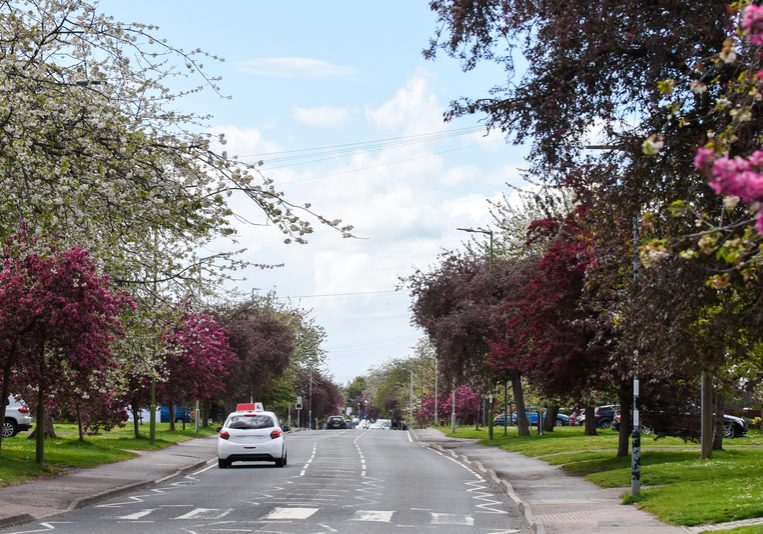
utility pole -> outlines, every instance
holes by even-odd
[[[640,432],[639,409],[639,380],[638,375],[639,357],[638,350],[634,350],[633,396],[633,414],[631,473],[631,492],[634,497],[640,495],[641,458],[640,455]],[[639,259],[638,255],[639,239],[639,216],[635,214],[633,222],[633,243],[634,247],[633,266],[633,280],[634,292],[638,276],[638,269]]]
[[[438,360],[435,356],[435,367],[434,388],[435,392],[434,397],[434,425],[439,427],[438,406]]]
[[[451,418],[451,430],[454,435],[456,432],[456,382],[454,377],[452,384],[452,398],[451,405],[452,403]]]
[[[413,419],[414,421],[413,414],[413,369],[409,368],[410,377],[409,384],[410,389],[409,390],[409,414],[410,428],[413,428]]]
[[[488,267],[488,271],[492,281],[493,261],[493,248],[494,234],[492,230],[479,228],[457,228],[457,230],[473,233],[481,233],[489,236]],[[487,411],[488,440],[493,440],[494,435],[492,393],[493,385],[491,380],[488,387],[490,392],[489,395],[490,400]]]

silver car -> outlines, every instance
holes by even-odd
[[[2,429],[2,438],[12,437],[21,431],[26,431],[30,429],[33,421],[31,416],[30,411],[24,402],[11,394],[6,400],[5,418]]]

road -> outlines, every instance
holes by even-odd
[[[469,468],[412,440],[407,432],[380,430],[335,430],[297,433],[288,436],[288,465],[280,469],[268,463],[237,463],[228,469],[218,469],[216,461],[193,473],[170,480],[160,486],[123,495],[98,504],[4,531],[17,534],[45,532],[66,533],[244,533],[291,534],[356,533],[371,534],[430,531],[439,534],[530,533],[527,522],[511,501],[497,487]]]

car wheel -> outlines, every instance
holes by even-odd
[[[729,423],[730,424],[724,424],[723,429],[723,438],[734,438],[735,436],[735,430],[734,432],[733,424]]]
[[[17,425],[15,421],[11,419],[5,419],[2,430],[2,437],[4,438],[11,437],[15,436],[18,432]]]
[[[275,460],[275,466],[281,468],[279,467],[284,467],[286,464],[286,458],[280,458]]]
[[[648,425],[641,424],[640,427],[640,433],[643,434],[650,435],[654,434],[654,432],[653,428]]]
[[[175,420],[176,423],[183,423],[183,418],[181,417],[177,417]]]
[[[218,467],[222,469],[230,467],[231,463],[229,460],[225,459],[218,459]]]
[[[603,429],[607,429],[611,427],[612,421],[610,420],[602,420],[600,424],[599,423],[599,427]]]
[[[564,424],[563,420],[561,419],[556,419],[555,422],[555,426],[563,426]]]

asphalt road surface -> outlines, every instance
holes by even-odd
[[[406,532],[435,532],[439,534],[489,534],[530,533],[528,524],[511,500],[490,482],[474,471],[452,459],[411,440],[407,431],[375,430],[332,430],[296,433],[288,436],[288,465],[279,469],[271,463],[235,463],[229,469],[218,469],[216,460],[207,467],[185,476],[177,477],[157,487],[137,491],[38,522],[6,529],[7,533],[182,533],[197,534],[226,533],[308,534],[340,533],[345,534],[375,534]]]

